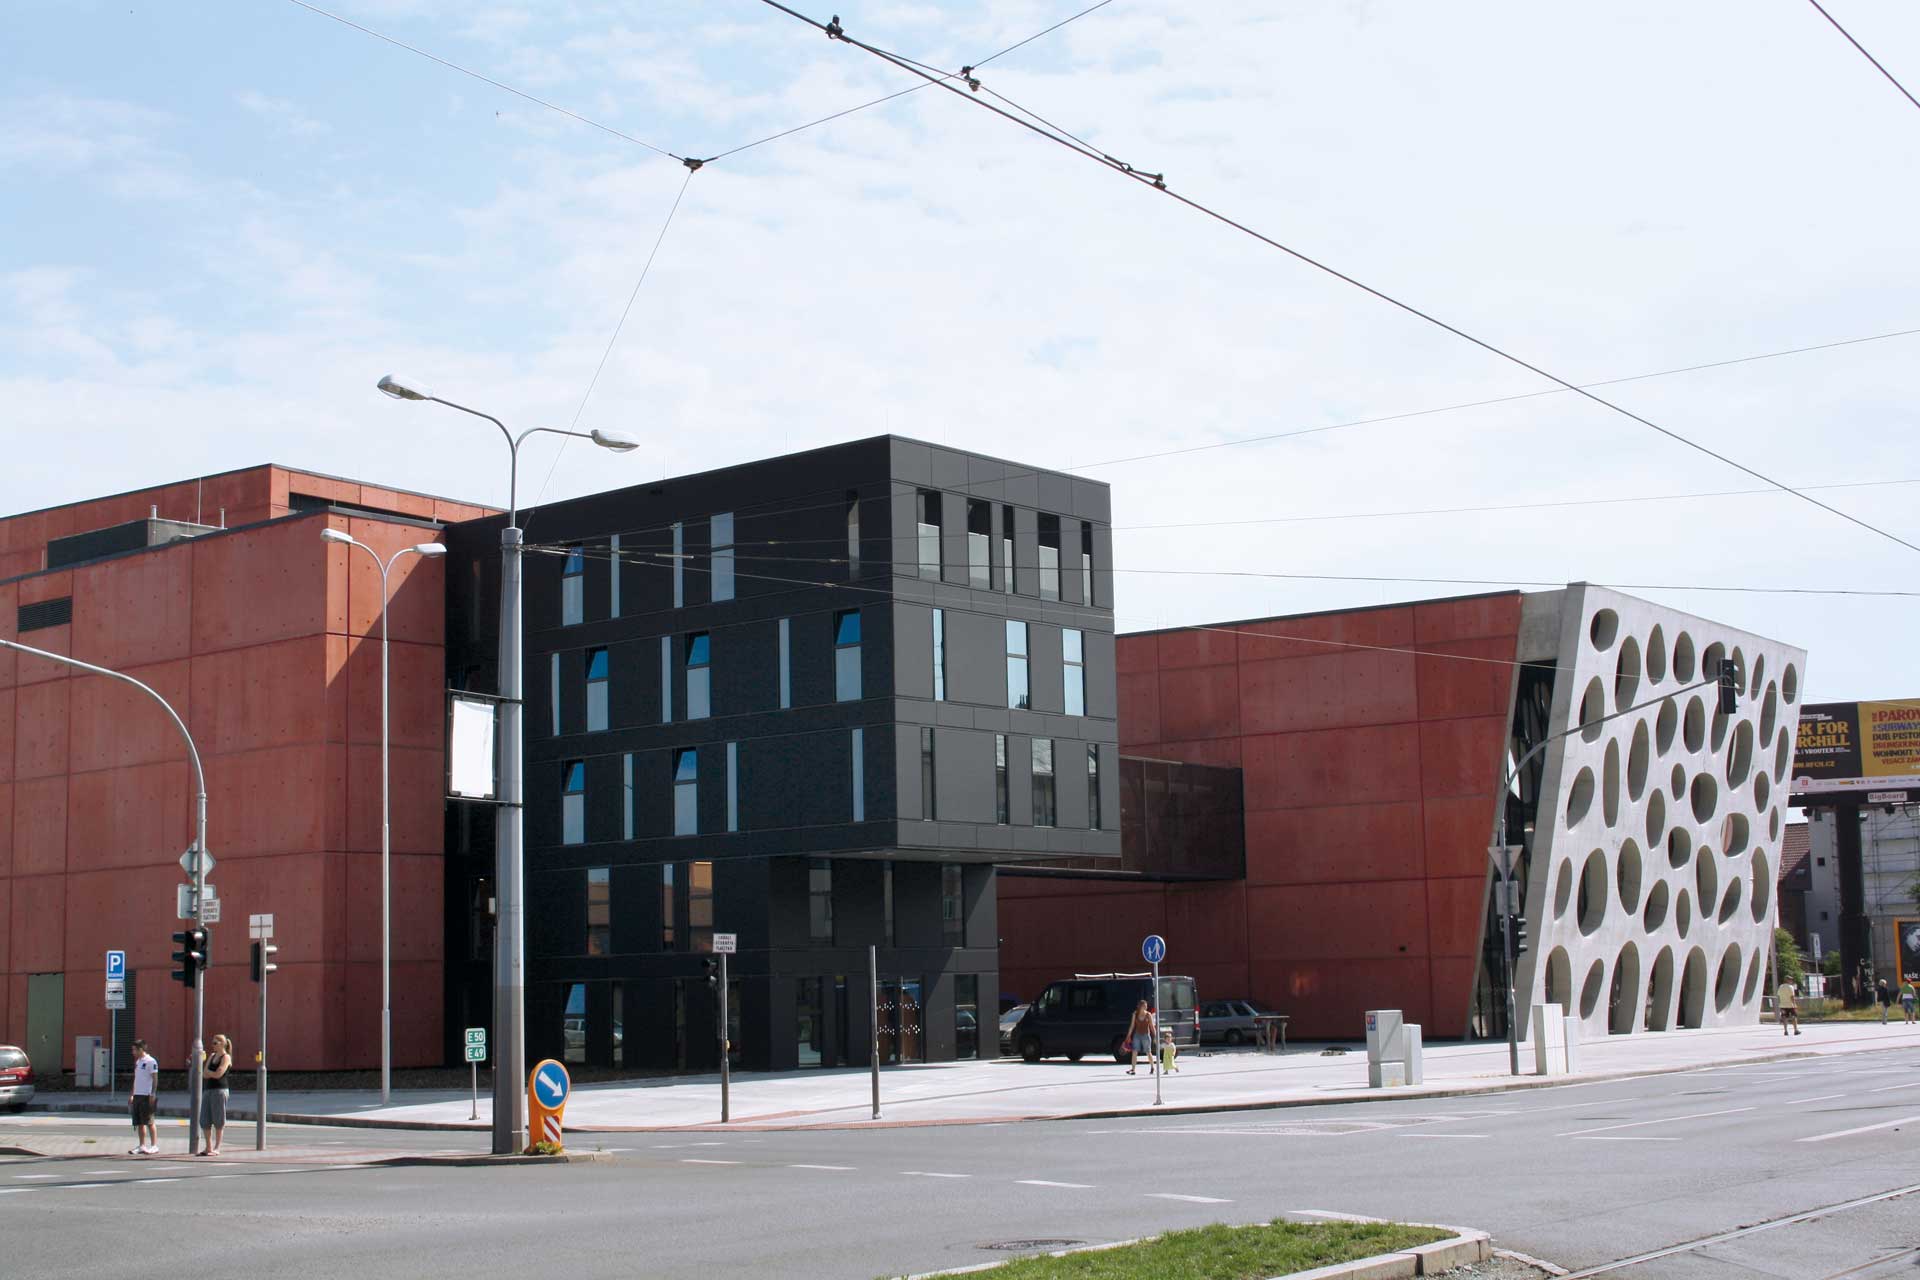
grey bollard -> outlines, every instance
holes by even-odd
[[[1563,1029],[1564,1013],[1562,1006],[1556,1003],[1537,1004],[1532,1007],[1531,1028],[1535,1060],[1535,1073],[1542,1076],[1563,1074],[1567,1071],[1566,1056],[1566,1041]]]
[[[1567,1015],[1563,1022],[1564,1048],[1564,1070],[1569,1074],[1578,1072],[1578,1053],[1581,1023],[1577,1017]]]
[[[1404,1027],[1402,1042],[1404,1069],[1404,1083],[1408,1085],[1418,1085],[1423,1083],[1423,1033],[1421,1024],[1409,1024]]]

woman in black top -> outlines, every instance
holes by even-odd
[[[200,1121],[206,1145],[199,1156],[218,1156],[226,1119],[225,1111],[229,1093],[226,1076],[231,1066],[232,1043],[225,1035],[214,1035],[204,1064]]]

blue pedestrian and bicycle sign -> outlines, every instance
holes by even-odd
[[[124,980],[126,975],[126,951],[117,949],[105,951],[105,976],[108,981]]]
[[[1159,935],[1148,935],[1142,943],[1142,956],[1148,963],[1157,965],[1164,960],[1166,953],[1166,944],[1164,938]]]
[[[542,1064],[534,1079],[534,1095],[540,1105],[551,1110],[558,1110],[566,1100],[569,1090],[569,1082],[563,1070],[557,1069],[554,1064]]]

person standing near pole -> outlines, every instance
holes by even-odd
[[[135,1039],[132,1045],[135,1057],[129,1103],[131,1116],[136,1135],[136,1146],[128,1154],[158,1154],[159,1150],[154,1120],[157,1103],[158,1062],[147,1052],[145,1040]]]
[[[1144,1056],[1148,1059],[1151,1075],[1156,1069],[1156,1042],[1157,1038],[1156,1019],[1146,999],[1140,999],[1130,1021],[1128,1036],[1131,1058],[1127,1074],[1136,1074],[1139,1061]]]
[[[203,1149],[197,1154],[203,1157],[218,1156],[226,1122],[226,1105],[230,1094],[226,1077],[231,1065],[231,1042],[224,1034],[217,1034],[212,1039],[202,1075],[201,1104],[201,1126]]]

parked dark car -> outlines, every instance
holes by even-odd
[[[28,1055],[16,1046],[0,1045],[0,1106],[22,1111],[33,1098],[36,1091],[32,1066]]]
[[[1161,1027],[1172,1031],[1177,1045],[1190,1046],[1199,1044],[1200,1027],[1195,984],[1192,977],[1161,975],[1158,1002],[1154,1000],[1151,975],[1141,974],[1079,975],[1049,984],[1012,1032],[1012,1047],[1025,1061],[1033,1062],[1052,1055],[1078,1061],[1088,1054],[1110,1054],[1123,1063],[1129,1060],[1126,1033],[1138,1001],[1146,998],[1159,1014]]]
[[[1205,1002],[1200,1008],[1202,1043],[1223,1043],[1234,1046],[1258,1042],[1258,1035],[1256,1019],[1266,1011],[1259,1009],[1250,1002],[1241,998]]]
[[[1025,1003],[1018,1003],[1001,1014],[999,1021],[999,1051],[1002,1057],[1012,1055],[1014,1032],[1030,1006]]]

